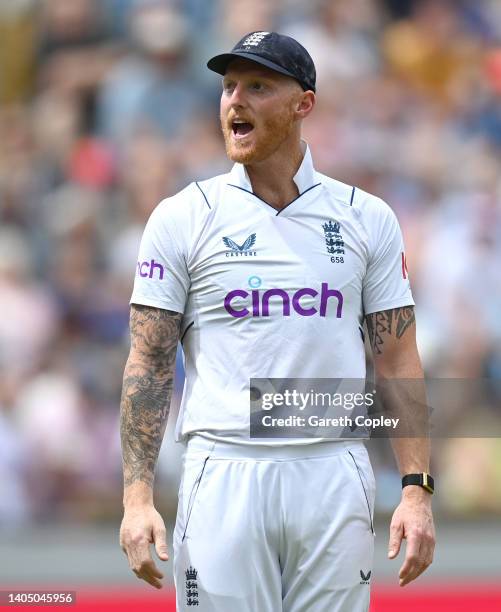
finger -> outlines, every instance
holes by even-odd
[[[416,576],[418,571],[419,565],[418,561],[409,560],[405,566],[402,566],[399,572],[399,585],[404,586],[413,580]]]
[[[413,573],[419,564],[421,539],[417,533],[411,533],[407,539],[406,552],[404,561],[399,571],[400,585],[403,586],[409,581],[408,579]]]
[[[421,537],[419,555],[418,561],[410,574],[406,578],[405,584],[407,584],[421,575],[431,564],[433,560],[433,555],[435,542],[433,534],[426,534]]]
[[[154,530],[153,534],[155,545],[155,549],[157,554],[160,559],[164,561],[168,560],[168,550],[166,540],[166,531],[164,527],[159,527]]]
[[[408,574],[404,578],[400,580],[400,586],[404,586],[408,584],[414,580],[425,571],[428,566],[429,565],[423,562],[419,561],[412,566]]]
[[[412,573],[407,579],[407,583],[411,582],[417,578],[427,569],[428,565],[426,562],[422,561],[415,567],[413,572]]]
[[[159,578],[163,578],[163,574],[159,571],[151,557],[148,544],[146,548],[142,546],[131,549],[129,549],[129,563],[131,568],[138,577],[148,581],[152,580],[154,581]]]
[[[430,566],[433,561],[436,541],[435,540],[435,535],[434,531],[432,531],[426,536],[427,550],[427,561]]]
[[[163,574],[156,567],[152,561],[151,563],[145,564],[139,567],[134,567],[132,568],[137,577],[147,582],[153,586],[157,588],[162,588],[161,578],[163,578]]]
[[[420,567],[422,568],[419,573],[422,573],[425,569],[431,565],[433,558],[433,547],[431,543],[427,537],[423,537],[421,544],[420,551]]]
[[[143,580],[158,589],[161,589],[163,586],[159,579],[155,577],[148,573],[138,572],[140,571],[134,570],[133,570],[136,575],[139,579]]]
[[[134,564],[132,567],[133,571],[134,571],[142,576],[150,576],[154,578],[163,578],[163,574],[156,566],[153,560],[149,559],[151,560],[145,561],[138,565]]]
[[[121,541],[122,549],[128,557],[129,565],[132,570],[138,578],[144,580],[156,588],[163,588],[159,579],[163,578],[163,574],[156,568],[150,553],[150,541],[143,535],[133,538],[123,538]]]
[[[402,523],[396,523],[392,522],[390,526],[390,534],[388,552],[388,558],[393,559],[399,554],[400,548],[404,533],[403,532],[403,527]]]
[[[157,587],[162,585],[161,579],[163,578],[163,574],[159,573],[157,569],[155,572],[145,570],[142,574],[142,578],[147,582]]]
[[[144,571],[153,577],[161,579],[165,576],[164,575],[157,567],[154,562],[155,561],[151,561],[151,563],[149,563],[145,566]]]

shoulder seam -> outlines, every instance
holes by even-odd
[[[197,181],[195,181],[195,183],[198,188],[202,194],[207,205],[210,210],[211,210],[211,207],[207,198],[204,192]]]

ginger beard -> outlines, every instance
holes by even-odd
[[[237,114],[232,109],[225,114],[222,109],[220,116],[222,130],[224,138],[227,156],[231,161],[246,164],[261,162],[269,157],[289,138],[295,127],[295,122],[293,106],[295,97],[291,95],[268,116],[258,115],[252,117],[254,128],[246,138],[239,140],[235,139],[230,117],[233,118]],[[248,117],[249,113],[241,112],[244,116]]]

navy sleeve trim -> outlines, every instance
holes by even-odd
[[[188,325],[183,333],[181,339],[180,337],[180,342],[182,346],[185,337],[187,333],[194,324],[194,321]]]
[[[211,207],[205,194],[198,183],[198,182],[195,181],[195,183],[198,188],[202,194],[209,209],[211,209]]]
[[[365,334],[362,326],[359,325],[359,329],[361,336],[363,342],[365,342]]]
[[[353,204],[354,196],[355,192],[355,188],[353,185],[352,194],[351,192],[350,206],[354,205]]]

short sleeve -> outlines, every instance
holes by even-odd
[[[171,212],[169,208],[168,200],[164,200],[152,213],[146,225],[141,241],[135,275],[134,287],[130,303],[151,306],[184,313],[190,283],[183,244],[183,239],[179,222]]]
[[[401,230],[395,214],[387,204],[375,197],[372,203],[376,209],[369,226],[370,243],[370,253],[362,290],[364,314],[405,306],[414,305],[411,289],[406,266],[404,243]]]

